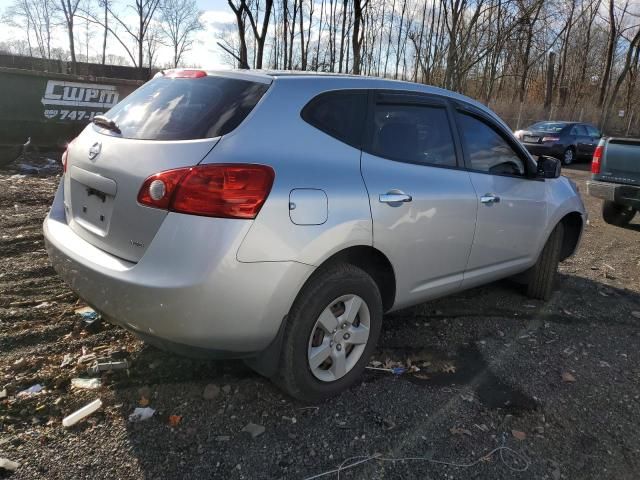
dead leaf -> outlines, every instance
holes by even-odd
[[[415,376],[413,377],[424,380],[428,380],[431,378],[428,375],[424,374],[417,373],[413,375]]]
[[[453,364],[448,363],[444,363],[441,368],[441,371],[444,373],[448,373],[455,374],[457,369],[456,368]]]
[[[631,315],[634,317],[638,319],[640,319],[640,311],[633,311],[632,310]]]
[[[512,433],[513,437],[520,441],[524,441],[525,440],[527,436],[525,432],[516,430],[512,430]]]
[[[175,427],[181,422],[182,418],[182,416],[176,415],[170,415],[169,418],[169,422],[170,426]]]
[[[576,377],[575,379],[574,375],[567,371],[566,371],[561,374],[561,376],[563,381],[566,382],[576,382]]]
[[[450,433],[454,435],[460,435],[464,434],[465,435],[472,436],[472,432],[467,429],[456,427],[454,427],[450,429]]]

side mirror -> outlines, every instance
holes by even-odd
[[[539,156],[537,162],[537,176],[540,178],[547,178],[551,179],[560,177],[561,171],[561,161],[553,157],[547,156]]]

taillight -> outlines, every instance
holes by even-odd
[[[275,173],[271,167],[251,164],[217,164],[215,165],[204,165],[161,172],[146,179],[138,195],[138,202],[148,206],[181,213],[214,217],[252,219],[256,217],[271,190]]]
[[[603,152],[603,147],[602,145],[598,145],[595,150],[594,153],[592,160],[591,169],[591,173],[594,174],[599,174],[601,170],[601,160]]]
[[[545,136],[542,138],[542,142],[556,142],[560,140],[561,139],[557,136]]]
[[[179,169],[164,171],[149,177],[145,180],[138,194],[138,202],[147,206],[163,209],[169,209],[171,198],[179,181],[188,173],[191,168],[182,168]]]
[[[67,147],[63,153],[61,158],[61,162],[63,167],[63,173],[66,173],[67,171],[68,150],[68,148]]]
[[[68,160],[69,150],[75,140],[75,138],[68,143],[66,148],[61,157],[61,161],[63,168],[63,174],[67,172],[67,166]]]

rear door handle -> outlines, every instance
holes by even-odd
[[[480,201],[481,203],[490,205],[491,204],[500,202],[500,197],[493,194],[488,193],[480,197]]]
[[[384,203],[393,204],[411,202],[412,200],[412,196],[404,193],[400,191],[391,191],[384,194],[379,194],[379,202]]]

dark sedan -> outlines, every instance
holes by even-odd
[[[552,156],[561,160],[564,165],[568,165],[579,159],[591,159],[599,140],[602,136],[598,129],[589,124],[565,121],[542,121],[534,124],[523,130],[516,131],[515,135],[533,156],[544,155]]]

